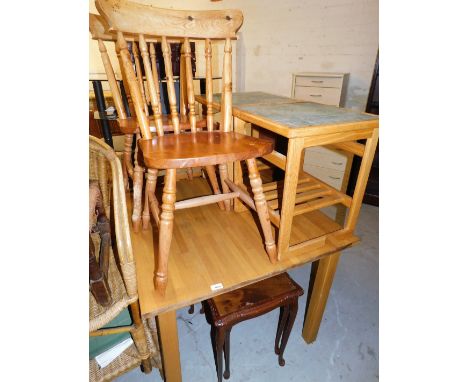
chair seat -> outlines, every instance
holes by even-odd
[[[139,143],[144,159],[146,166],[158,169],[194,167],[212,165],[228,162],[242,160],[264,156],[272,152],[273,148],[273,142],[265,139],[261,139],[232,132],[222,132],[218,131],[208,132],[172,134],[145,140],[141,139]]]
[[[138,121],[136,117],[130,117],[126,119],[119,119],[118,121],[120,130],[124,134],[131,134],[138,133],[139,131]],[[191,127],[188,115],[179,115],[179,123],[181,131],[190,130]],[[170,132],[174,131],[171,117],[167,115],[162,115],[163,128],[165,132]],[[196,128],[205,128],[207,125],[206,119],[201,116],[196,116]],[[148,117],[151,133],[156,133],[155,121],[153,117]]]
[[[303,290],[295,281],[291,279],[287,273],[283,273],[278,275],[244,287],[239,289],[216,296],[206,301],[213,324],[218,327],[220,326],[231,325],[266,313],[282,305],[291,299],[299,297],[303,294]]]

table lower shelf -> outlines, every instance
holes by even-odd
[[[206,206],[175,211],[174,230],[168,267],[168,283],[165,297],[158,296],[153,285],[154,257],[154,248],[157,252],[158,231],[154,228],[137,233],[131,233],[137,269],[138,288],[142,316],[149,317],[196,303],[219,294],[253,283],[344,249],[360,240],[356,236],[339,231],[341,227],[320,211],[313,211],[294,218],[291,237],[292,242],[299,243],[334,232],[327,240],[317,240],[317,245],[312,248],[298,249],[285,255],[277,264],[271,264],[264,249],[263,242],[256,216],[250,211],[240,213],[222,211],[215,204]],[[192,181],[182,180],[177,183],[177,201],[195,196],[211,194],[210,188],[203,178],[196,178]],[[212,291],[211,285],[222,283],[223,289]],[[130,219],[132,202],[129,195],[127,201]]]

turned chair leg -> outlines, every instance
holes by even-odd
[[[284,331],[282,335],[280,348],[278,357],[278,361],[280,366],[285,366],[285,361],[283,357],[284,351],[288,341],[296,316],[298,308],[298,302],[297,297],[289,306],[289,313],[287,319],[287,323]]]
[[[166,172],[163,193],[160,219],[159,226],[159,250],[157,262],[157,270],[155,274],[154,281],[155,288],[160,294],[164,296],[167,283],[167,276],[168,260],[173,231],[174,212],[176,197],[176,169],[167,169]]]
[[[223,375],[225,379],[229,379],[230,377],[230,337],[231,327],[226,330],[224,348],[225,369]]]
[[[227,165],[228,164],[224,163],[218,165],[219,167],[220,176],[223,193],[230,193],[230,190],[228,186],[225,182],[225,181],[228,177],[227,169]],[[230,211],[230,208],[231,200],[226,200],[224,201],[225,209],[226,211]]]
[[[273,238],[273,234],[268,211],[268,208],[265,196],[263,192],[262,183],[258,170],[256,162],[256,159],[248,159],[246,160],[248,168],[250,182],[254,196],[254,201],[265,239],[265,246],[271,263],[276,263],[277,259],[277,251],[275,242]]]
[[[215,168],[213,165],[210,165],[205,167],[206,172],[208,176],[209,181],[212,187],[214,194],[219,194],[221,193],[216,175]],[[223,202],[222,201],[217,203],[219,207],[221,210],[225,210],[225,207]]]
[[[216,358],[216,362],[217,372],[218,382],[222,382],[223,366],[223,349],[225,341],[225,328],[216,328],[215,333],[215,342]]]
[[[144,206],[142,218],[142,222],[143,230],[149,229],[148,228],[150,220],[150,204],[151,196],[155,194],[157,178],[157,170],[153,169],[147,169],[147,176],[145,189],[144,202]]]
[[[133,167],[131,161],[133,134],[126,134],[125,137],[124,149],[123,160],[123,166],[122,166],[124,173],[124,185],[126,190],[130,190],[129,182],[129,178],[133,180]]]
[[[142,201],[143,185],[144,171],[142,167],[135,165],[134,169],[133,186],[133,207],[132,218],[133,228],[134,232],[139,232],[141,225]]]

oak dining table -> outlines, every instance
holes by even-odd
[[[272,265],[264,253],[262,238],[251,213],[243,208],[242,201],[235,200],[235,213],[226,213],[214,205],[175,211],[173,244],[169,261],[169,277],[165,297],[158,294],[153,286],[154,252],[157,247],[157,234],[151,230],[131,234],[137,270],[137,282],[142,317],[146,320],[157,319],[165,377],[168,382],[182,381],[176,314],[176,310],[218,295],[256,282],[309,263],[313,264],[306,314],[302,334],[305,341],[309,344],[316,339],[341,251],[360,240],[353,233],[378,138],[378,116],[306,102],[261,92],[233,93],[234,131],[249,133],[250,123],[287,138],[289,147],[285,155],[276,151],[263,158],[284,171],[284,183],[272,182],[264,185],[264,191],[278,198],[269,200],[271,207],[270,221],[279,229],[277,240],[281,260]],[[363,157],[354,197],[344,196],[301,170],[301,154],[305,147],[330,144]],[[322,204],[310,204],[304,214],[295,212],[295,191],[305,186],[323,193]],[[178,195],[182,199],[212,192],[203,177],[177,183]],[[339,201],[349,208],[348,217],[344,227],[318,209],[325,201]],[[242,188],[242,168],[235,162],[232,167],[232,179],[235,184]],[[214,95],[213,107],[219,110],[221,95]],[[201,95],[195,97],[200,104],[206,104],[205,96]],[[357,143],[357,139],[366,139],[366,144]]]

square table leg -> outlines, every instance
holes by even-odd
[[[280,226],[278,240],[278,259],[279,259],[288,252],[294,212],[297,186],[298,178],[301,167],[302,152],[304,147],[304,138],[291,138],[288,142],[288,149],[286,161],[283,195],[283,199],[281,209]]]
[[[307,311],[304,320],[302,335],[306,343],[311,343],[316,340],[324,312],[340,256],[340,252],[338,252],[312,263],[312,266],[309,287],[309,298],[307,304]]]
[[[176,316],[176,311],[174,310],[159,315],[156,317],[157,321],[160,340],[162,360],[165,378],[165,382],[181,382],[182,380],[179,347],[179,343]]]

